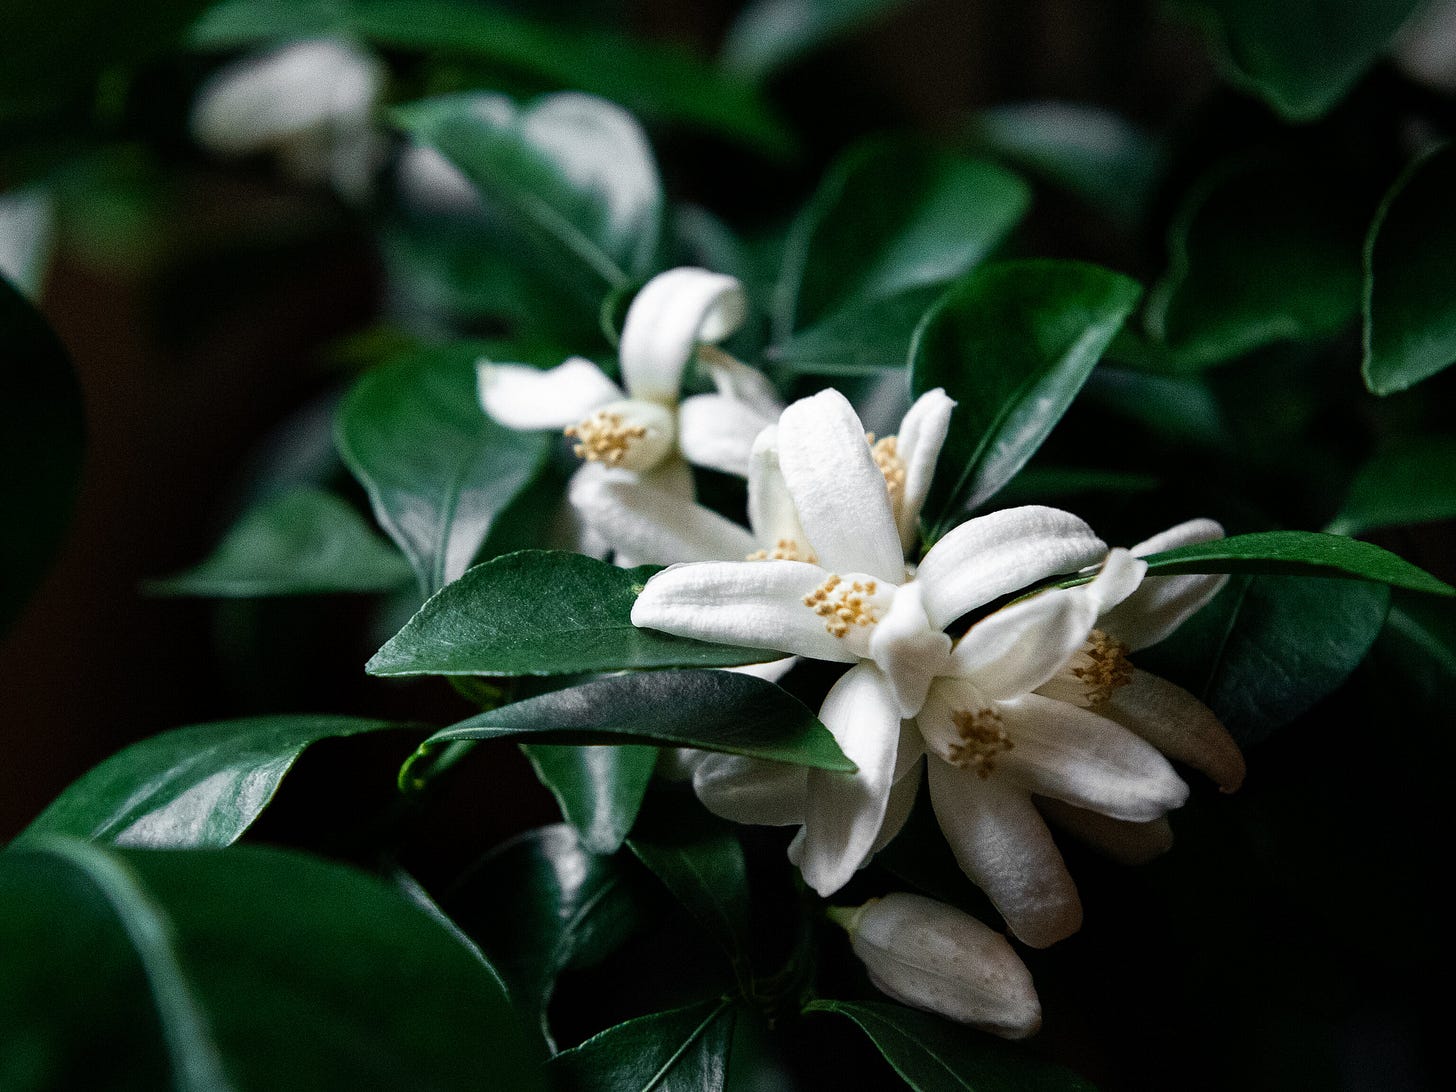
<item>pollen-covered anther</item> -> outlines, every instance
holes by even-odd
[[[1127,657],[1130,650],[1127,645],[1111,637],[1101,630],[1094,629],[1067,666],[1067,670],[1083,687],[1087,707],[1095,707],[1109,700],[1114,692],[1131,681],[1134,669]]]
[[[780,560],[801,561],[813,564],[817,562],[817,558],[812,550],[801,550],[799,545],[795,540],[787,538],[780,538],[772,549],[762,549],[746,555],[747,561]]]
[[[870,598],[876,594],[878,586],[876,581],[854,581],[846,583],[840,575],[832,575],[817,588],[803,598],[803,603],[824,619],[826,629],[832,636],[844,638],[854,626],[869,627],[879,620]]]
[[[1014,748],[1014,742],[1008,737],[1001,714],[993,708],[985,708],[953,711],[951,718],[960,741],[950,745],[947,760],[958,767],[974,770],[983,781],[994,771],[998,756]]]
[[[891,435],[876,440],[874,432],[866,434],[874,460],[885,479],[892,505],[898,505],[904,494],[906,479],[906,466],[898,451],[898,441],[896,436]]]
[[[627,456],[632,443],[645,437],[648,429],[643,424],[627,424],[621,414],[599,409],[578,424],[564,429],[564,436],[579,441],[572,446],[574,454],[586,461],[597,461],[609,466],[619,466]]]

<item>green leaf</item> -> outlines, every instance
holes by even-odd
[[[774,362],[800,373],[820,375],[851,376],[874,375],[888,369],[900,369],[906,366],[913,334],[929,308],[944,291],[944,285],[935,284],[905,291],[889,297],[850,305],[772,349],[769,356]]]
[[[1393,599],[1385,624],[1371,656],[1381,674],[1392,672],[1409,681],[1409,690],[1431,709],[1440,711],[1444,717],[1449,695],[1456,684],[1456,605],[1444,601],[1398,594]]]
[[[540,258],[563,275],[573,274],[594,297],[635,277],[645,276],[659,266],[664,224],[664,197],[653,154],[636,120],[612,103],[575,93],[544,96],[525,108],[497,94],[461,93],[396,107],[392,116],[412,137],[440,152],[486,193],[538,249]]]
[[[1044,503],[1050,498],[1062,498],[1101,493],[1126,494],[1150,492],[1158,487],[1160,481],[1155,475],[1077,467],[1045,466],[1027,466],[1016,475],[998,495],[1000,503],[1008,507],[1024,504]]]
[[[594,854],[612,854],[619,848],[634,823],[657,762],[658,748],[638,745],[586,746],[531,744],[522,746],[539,779],[554,795],[565,819],[575,828],[584,847]]]
[[[64,790],[22,834],[23,839],[49,835],[67,835],[129,846],[159,848],[220,848],[237,840],[267,806],[281,782],[307,747],[319,740],[408,727],[396,722],[332,716],[292,715],[221,721],[168,731],[133,744],[103,761]]]
[[[1176,548],[1146,557],[1149,574],[1244,572],[1248,573],[1346,577],[1444,596],[1456,595],[1456,589],[1396,555],[1373,544],[1333,534],[1301,531],[1269,531],[1235,536]]]
[[[196,566],[173,577],[148,583],[148,590],[156,594],[234,598],[391,591],[411,583],[411,568],[394,547],[377,536],[347,503],[321,490],[301,488],[271,499],[244,514],[209,557]]]
[[[376,518],[403,551],[427,596],[461,575],[473,561],[499,515],[533,479],[548,456],[548,439],[542,434],[512,431],[491,421],[479,407],[475,366],[480,352],[467,344],[406,355],[367,373],[346,396],[336,423],[336,443],[343,458],[370,495]]]
[[[1095,1092],[1095,1086],[1073,1073],[989,1036],[922,1012],[889,1003],[816,1000],[807,1005],[804,1011],[833,1013],[846,1017],[860,1027],[907,1085],[919,1092],[998,1092],[1011,1089],[1044,1092]]]
[[[730,1001],[722,998],[633,1019],[599,1033],[578,1046],[561,1052],[552,1059],[548,1068],[567,1092],[722,1092],[727,1078],[729,1053],[737,1011]]]
[[[942,534],[955,516],[984,504],[1023,467],[1065,412],[1141,294],[1135,282],[1101,268],[1077,262],[1025,261],[996,264],[972,274],[949,291],[925,318],[911,351],[911,383],[914,396],[941,386],[958,402],[927,506],[928,518]]]
[[[641,668],[734,666],[780,658],[781,653],[706,643],[633,626],[630,615],[637,594],[657,569],[649,566],[626,570],[578,554],[544,551],[523,551],[480,564],[437,593],[371,660],[367,670],[375,675],[470,674],[503,676],[568,674]]]
[[[1379,527],[1439,521],[1456,518],[1456,439],[1442,436],[1402,438],[1375,455],[1357,473],[1339,513],[1328,528],[1331,532],[1354,535]]]
[[[1348,580],[1266,575],[1234,576],[1223,591],[1165,641],[1137,655],[1138,665],[1179,683],[1211,707],[1242,744],[1258,743],[1337,689],[1364,658],[1380,631],[1390,602],[1390,589],[1382,585]]]
[[[1150,333],[1172,350],[1182,370],[1223,362],[1278,341],[1313,341],[1339,332],[1358,314],[1361,282],[1361,251],[1368,212],[1366,205],[1312,165],[1274,157],[1224,164],[1191,189],[1169,228],[1169,269],[1149,293],[1146,321]]]
[[[1261,0],[1176,0],[1176,5],[1202,24],[1231,82],[1260,96],[1289,120],[1305,121],[1317,118],[1336,104],[1385,50],[1400,26],[1423,0],[1283,0],[1277,4]]]
[[[362,873],[299,855],[261,848],[173,852],[125,851],[69,839],[46,839],[0,853],[0,947],[7,955],[0,987],[0,1083],[13,1092],[67,1088],[172,1088],[186,1090],[421,1088],[543,1088],[541,1071],[493,974],[443,927],[393,889]]]
[[[1364,353],[1362,372],[1367,388],[1379,396],[1402,391],[1456,363],[1456,307],[1449,290],[1456,268],[1451,255],[1456,252],[1456,213],[1448,199],[1456,184],[1456,145],[1447,145],[1413,164],[1392,187],[1379,207],[1366,242],[1364,266]]]
[[[0,469],[0,507],[5,513],[6,532],[0,536],[0,635],[14,620],[49,567],[70,522],[81,471],[84,437],[83,399],[67,353],[41,315],[4,279],[0,276]]]
[[[877,140],[856,147],[835,165],[794,224],[775,296],[775,334],[779,341],[840,311],[928,286],[948,283],[985,259],[1021,219],[1029,204],[1029,190],[1019,178],[992,163],[903,141]]]
[[[893,10],[906,4],[908,0],[755,0],[743,8],[729,29],[723,45],[722,61],[725,68],[751,79],[762,81],[784,66],[836,38],[852,32]]]
[[[830,770],[853,771],[854,767],[810,709],[776,685],[746,674],[723,671],[653,671],[610,676],[490,710],[437,732],[421,746],[421,752],[455,740],[504,738],[518,741],[587,744],[651,742],[661,746],[688,746]]]

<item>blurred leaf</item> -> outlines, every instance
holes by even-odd
[[[398,893],[365,874],[292,853],[256,848],[174,852],[124,851],[68,839],[45,839],[0,853],[0,946],[7,958],[0,985],[0,1078],[9,1092],[71,1088],[281,1089],[353,1090],[363,1088],[540,1089],[545,1084],[505,996],[487,968],[440,925]]]
[[[1401,25],[1420,5],[1423,0],[1266,0],[1174,0],[1175,6],[1184,10],[1205,28],[1231,82],[1265,99],[1288,120],[1305,121],[1317,118],[1335,105],[1384,51]]]
[[[1157,488],[1161,481],[1154,475],[1079,467],[1044,466],[1026,466],[998,493],[999,503],[1008,507],[1021,504],[1044,503],[1050,498],[1062,498],[1097,493],[1128,494],[1149,492]]]
[[[1381,630],[1391,598],[1388,586],[1347,580],[1265,575],[1236,575],[1216,598],[1162,643],[1137,654],[1137,665],[1182,685],[1214,710],[1240,744],[1258,743],[1337,689],[1362,661]]]
[[[1152,435],[1177,441],[1218,448],[1231,442],[1225,415],[1213,391],[1204,378],[1196,375],[1157,374],[1135,369],[1112,366],[1105,362],[1090,375],[1081,397],[1083,404],[1136,423]],[[1108,346],[1107,359],[1113,356],[1113,346]]]
[[[1367,388],[1379,396],[1402,391],[1456,363],[1456,303],[1449,288],[1456,277],[1456,212],[1449,197],[1456,188],[1456,145],[1448,145],[1417,162],[1390,188],[1369,230],[1365,253],[1364,310],[1365,320],[1363,374]]]
[[[0,505],[5,513],[6,531],[0,538],[0,635],[10,625],[46,573],[69,525],[80,478],[84,439],[82,394],[67,353],[43,318],[4,278],[0,276],[0,475]]]
[[[579,744],[636,743],[694,747],[822,769],[852,772],[855,768],[807,706],[777,686],[747,674],[724,671],[651,671],[609,676],[490,710],[438,731],[421,745],[420,753],[456,740],[505,738],[517,741]]]
[[[861,306],[915,289],[949,282],[985,259],[1020,220],[1029,205],[1029,190],[1019,178],[992,163],[899,140],[876,140],[857,146],[835,164],[797,220],[788,241],[775,299],[775,335],[780,342],[852,305]]]
[[[740,11],[729,29],[723,46],[722,59],[725,68],[751,79],[762,81],[787,64],[840,36],[850,33],[888,12],[906,5],[910,0],[754,0]]]
[[[366,373],[345,399],[337,419],[336,440],[341,456],[368,491],[378,522],[402,548],[427,596],[461,575],[474,559],[501,511],[527,486],[548,455],[547,439],[543,434],[512,431],[491,421],[479,406],[475,367],[480,351],[462,344],[410,354]]]
[[[1360,469],[1338,514],[1328,528],[1332,533],[1352,535],[1381,527],[1456,519],[1456,438],[1440,436],[1402,438],[1379,452]]]
[[[565,819],[574,827],[586,851],[609,855],[621,847],[637,816],[657,762],[657,747],[633,745],[586,746],[527,744],[522,746],[539,779],[554,795]]]
[[[913,334],[929,308],[944,291],[944,285],[938,283],[898,293],[888,297],[850,305],[794,336],[772,350],[770,359],[794,371],[807,374],[845,376],[871,375],[884,370],[906,367]]]
[[[1448,602],[1398,593],[1393,599],[1384,627],[1371,655],[1382,675],[1394,674],[1407,680],[1410,690],[1429,706],[1445,715],[1452,689],[1456,684],[1456,605]]]
[[[975,150],[1001,158],[1019,169],[1050,182],[1124,225],[1136,225],[1147,211],[1162,167],[1162,153],[1149,133],[1114,113],[1083,104],[1052,102],[1033,102],[1000,106],[981,111],[973,118],[968,135]]]
[[[21,835],[25,838],[48,835],[66,835],[144,848],[221,848],[237,840],[269,804],[277,788],[306,749],[315,741],[408,727],[396,722],[333,716],[291,715],[221,721],[173,730],[139,741],[111,756],[66,788]]]
[[[779,658],[780,653],[712,644],[633,626],[630,612],[641,589],[658,568],[648,566],[625,570],[579,554],[545,551],[521,551],[475,567],[427,601],[416,616],[375,655],[366,669],[375,675],[552,675],[640,668],[736,666]]]
[[[411,568],[394,547],[380,538],[347,503],[327,493],[305,487],[266,501],[244,514],[209,557],[195,567],[169,578],[148,583],[149,592],[166,595],[236,598],[389,591],[410,584]]]
[[[816,1000],[808,1004],[804,1011],[834,1013],[852,1020],[866,1034],[905,1083],[918,1092],[997,1092],[1014,1089],[1041,1092],[1095,1092],[1095,1086],[1077,1075],[990,1036],[922,1012],[889,1003]]]
[[[1076,262],[1024,261],[999,263],[968,276],[939,300],[918,331],[911,356],[912,393],[917,396],[940,386],[958,402],[926,510],[938,538],[954,518],[985,503],[1025,465],[1072,402],[1110,340],[1136,304],[1141,291],[1134,281],[1098,267]]]
[[[729,1050],[737,1012],[729,999],[716,999],[678,1009],[636,1018],[601,1032],[580,1045],[557,1054],[548,1065],[551,1072],[566,1092],[722,1092],[728,1073]]]

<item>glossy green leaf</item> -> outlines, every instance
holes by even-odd
[[[1226,164],[1203,179],[1188,194],[1169,228],[1169,269],[1149,293],[1146,320],[1149,332],[1172,351],[1181,368],[1194,368],[1229,360],[1274,342],[1315,340],[1337,333],[1357,315],[1360,301],[1361,252],[1369,208],[1311,165],[1277,157]]]
[[[1449,289],[1456,271],[1456,210],[1449,199],[1456,186],[1456,146],[1448,145],[1414,164],[1392,187],[1379,208],[1366,241],[1364,272],[1364,355],[1362,371],[1367,388],[1380,396],[1402,391],[1456,363],[1456,306]]]
[[[638,668],[734,666],[780,658],[781,653],[712,644],[633,627],[630,614],[637,595],[656,567],[621,569],[582,555],[545,551],[521,551],[475,567],[436,594],[371,660],[367,670],[375,675],[466,674],[505,676],[573,674]]]
[[[347,503],[323,491],[304,488],[267,500],[241,517],[210,556],[196,566],[170,578],[149,583],[148,590],[158,594],[234,598],[391,591],[411,583],[411,567],[393,546],[379,537]]]
[[[82,395],[67,353],[43,318],[4,278],[0,276],[0,505],[5,513],[6,531],[0,535],[0,635],[17,615],[49,567],[70,522],[80,476],[84,438]]]
[[[936,284],[910,290],[888,297],[851,305],[773,348],[769,357],[776,363],[799,373],[840,376],[873,375],[888,369],[900,369],[906,366],[913,334],[929,308],[944,291],[944,285]]]
[[[1391,599],[1388,586],[1347,580],[1267,575],[1236,575],[1218,596],[1165,641],[1136,655],[1138,665],[1179,683],[1211,707],[1241,744],[1256,743],[1310,709],[1314,704],[1337,689],[1364,658],[1380,631]]]
[[[1105,348],[1137,302],[1141,291],[1134,281],[1101,268],[1077,262],[1023,261],[996,264],[967,277],[938,301],[918,331],[911,355],[911,383],[914,396],[941,386],[957,405],[927,506],[927,519],[943,534],[954,517],[984,504],[1026,464],[1072,402]]]
[[[1146,557],[1149,574],[1234,572],[1346,577],[1444,596],[1456,595],[1456,590],[1425,571],[1381,547],[1340,535],[1300,531],[1274,531],[1241,535],[1185,546]]]
[[[460,576],[473,561],[497,518],[537,474],[548,454],[547,438],[541,434],[516,432],[494,423],[481,411],[476,388],[476,362],[480,354],[469,345],[411,353],[369,372],[352,389],[340,409],[336,425],[336,445],[351,470],[368,491],[378,521],[408,558],[423,591],[428,595]]]
[[[565,1092],[723,1092],[727,1078],[730,1046],[737,1012],[731,1001],[724,998],[633,1019],[599,1033],[578,1046],[561,1052],[550,1061],[549,1069]]]
[[[1201,22],[1232,83],[1259,95],[1289,120],[1304,121],[1318,117],[1335,105],[1385,50],[1398,29],[1423,0],[1282,0],[1276,4],[1261,0],[1176,0],[1176,5]]]
[[[434,733],[421,750],[458,740],[508,738],[516,741],[581,744],[652,743],[662,746],[687,746],[831,770],[855,770],[829,733],[806,706],[778,686],[747,674],[723,671],[652,671],[610,676],[490,710]]]
[[[1381,450],[1366,463],[1355,476],[1345,501],[1329,528],[1330,532],[1353,535],[1378,527],[1429,522],[1456,518],[1456,439],[1432,436],[1420,438],[1405,438]]]
[[[763,80],[780,68],[838,37],[858,29],[890,11],[905,5],[909,0],[754,0],[740,11],[729,29],[722,49],[722,62],[727,69],[755,80]]]
[[[987,1035],[922,1012],[889,1003],[815,1000],[804,1011],[841,1014],[858,1025],[907,1085],[918,1092],[999,1092],[1012,1089],[1029,1092],[1095,1092],[1095,1086],[1070,1071],[1040,1059],[1023,1048],[1017,1048]]]
[[[654,271],[659,262],[664,224],[664,198],[652,152],[636,120],[613,103],[574,93],[548,95],[523,108],[500,94],[463,93],[426,100],[394,109],[394,118],[414,138],[440,152],[482,189],[538,249],[540,257],[561,275],[575,274],[594,295]]]
[[[610,854],[617,850],[634,824],[659,754],[656,747],[635,745],[591,746],[529,744],[522,747],[542,783],[553,793],[565,819],[577,832],[584,847],[591,853]]]
[[[220,848],[237,840],[271,801],[276,789],[305,750],[315,741],[406,727],[396,722],[318,715],[285,715],[222,721],[173,730],[139,741],[108,758],[65,789],[21,836],[65,835],[146,848]]]
[[[10,1092],[72,1088],[227,1090],[406,1088],[543,1088],[544,1080],[497,980],[448,931],[395,890],[360,872],[291,853],[258,848],[174,852],[126,851],[69,839],[49,839],[6,850],[0,857],[0,946],[7,964],[0,985],[0,1083]]]
[[[1102,364],[1090,376],[1081,396],[1082,404],[1134,423],[1151,435],[1181,443],[1191,443],[1209,447],[1227,446],[1232,442],[1226,415],[1207,379],[1199,375],[1165,374],[1109,365],[1117,342],[1116,337]]]
[[[903,141],[879,140],[858,146],[834,166],[796,222],[789,238],[775,298],[775,333],[778,340],[817,324],[843,309],[893,297],[914,289],[950,282],[986,258],[1020,220],[1029,204],[1029,190],[1019,178],[992,163]]]

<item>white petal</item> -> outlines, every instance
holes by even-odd
[[[802,601],[829,576],[817,566],[793,561],[747,561],[676,565],[651,578],[633,606],[633,624],[697,639],[771,649],[821,660],[852,663],[860,658],[843,639],[830,635],[822,619]]]
[[[778,438],[780,465],[803,527],[822,565],[834,572],[864,572],[897,585],[905,579],[904,558],[884,476],[875,463],[862,426],[850,403],[836,390],[828,389],[790,405],[780,417]]]
[[[693,787],[704,806],[720,817],[739,823],[759,825],[796,825],[804,822],[807,796],[807,768],[800,766],[720,753],[706,753],[698,761],[693,774]]]
[[[600,407],[623,397],[623,392],[596,365],[582,358],[572,358],[555,368],[544,371],[521,365],[502,365],[483,360],[477,364],[479,396],[485,412],[504,426],[521,430],[556,429],[575,424]]]
[[[755,439],[775,419],[761,413],[746,403],[719,395],[705,394],[683,400],[679,408],[679,444],[686,459],[692,463],[743,477],[747,476],[751,453]]]
[[[597,461],[614,468],[642,473],[653,470],[669,460],[680,461],[675,453],[677,430],[676,414],[660,404],[634,399],[619,399],[600,406],[568,429],[566,434],[572,439],[572,452],[585,461]]]
[[[920,396],[907,412],[897,435],[898,454],[905,464],[906,478],[897,520],[903,550],[908,554],[917,539],[919,517],[933,478],[935,467],[949,427],[952,411],[956,404],[940,387]]]
[[[999,610],[973,625],[954,647],[949,674],[971,682],[990,699],[1006,700],[1028,693],[1047,682],[1085,642],[1097,618],[1097,601],[1082,588],[1050,589]]]
[[[825,898],[841,888],[868,857],[885,819],[901,732],[901,722],[889,688],[879,670],[870,664],[859,664],[844,675],[829,692],[820,708],[820,717],[846,755],[859,769],[853,774],[813,769],[808,773],[808,794],[800,865],[805,881]]]
[[[1130,552],[1135,556],[1142,557],[1184,546],[1220,539],[1225,536],[1224,528],[1216,521],[1205,518],[1197,518],[1182,523],[1157,534],[1131,547]]]
[[[880,831],[870,851],[871,858],[893,840],[903,828],[913,809],[920,788],[923,751],[917,732],[907,730],[901,732],[902,744],[900,750],[902,755],[908,751],[915,757],[903,773],[899,772],[899,760],[897,756],[897,773],[891,789]]]
[[[997,706],[1014,747],[998,756],[998,768],[1035,792],[1113,817],[1138,822],[1149,821],[1186,802],[1188,788],[1157,750],[1120,724],[1074,705],[1038,695],[1029,695]]]
[[[1053,575],[1073,572],[1100,561],[1108,549],[1085,522],[1070,513],[1044,506],[1025,506],[992,513],[972,519],[954,528],[928,551],[917,572],[917,580],[924,583],[926,610],[933,624],[943,629],[960,616],[998,597],[1024,588]]]
[[[995,773],[983,780],[973,772],[934,759],[928,763],[930,793],[936,816],[962,870],[986,893],[1018,939],[1033,947],[1046,947],[1075,933],[1081,926],[1082,910],[1078,894],[1059,852],[1025,788]]]
[[[1187,574],[1183,575],[1146,577],[1139,588],[1104,615],[1099,627],[1135,650],[1151,646],[1167,637],[1222,590],[1228,579],[1227,574]],[[1131,547],[1131,552],[1139,557],[1187,545],[1223,538],[1223,527],[1213,520],[1195,518]]]
[[[747,313],[747,298],[739,282],[734,278],[691,267],[668,270],[649,281],[636,296],[625,319],[619,348],[623,379],[630,396],[672,405],[678,401],[683,371],[699,342],[716,343],[738,329]]]
[[[1237,744],[1211,710],[1190,693],[1168,681],[1144,671],[1135,670],[1131,682],[1113,692],[1112,698],[1098,709],[1101,714],[1127,727],[1169,757],[1192,766],[1207,774],[1226,792],[1236,791],[1243,782],[1246,770],[1244,758]]]
[[[617,552],[639,564],[669,565],[692,561],[742,560],[758,546],[749,531],[702,505],[683,499],[632,474],[589,464],[572,478],[568,496],[579,516]]]
[[[51,253],[54,233],[54,203],[49,193],[38,186],[0,194],[0,274],[6,277],[29,298],[37,299]]]
[[[1134,594],[1145,579],[1147,564],[1124,548],[1113,548],[1107,555],[1093,580],[1078,589],[1091,598],[1100,616]]]
[[[704,347],[699,354],[700,362],[707,370],[719,395],[744,403],[767,419],[776,421],[783,408],[783,404],[773,384],[764,373],[720,351]]]
[[[923,704],[932,679],[945,669],[951,649],[951,640],[946,634],[930,626],[921,603],[919,584],[912,582],[897,589],[889,612],[874,626],[869,645],[870,656],[885,674],[893,690],[902,717],[913,717]]]
[[[798,664],[800,658],[794,655],[780,659],[754,664],[743,665],[726,669],[739,673],[747,674],[767,681],[776,683]]]
[[[769,425],[756,437],[751,451],[748,475],[748,512],[750,523],[756,537],[767,548],[792,549],[800,560],[813,560],[814,556],[780,468],[777,441],[778,432],[777,425]]]
[[[1166,817],[1144,822],[1132,822],[1116,819],[1047,797],[1037,797],[1034,802],[1043,815],[1054,825],[1118,863],[1128,866],[1146,864],[1169,850],[1173,842],[1172,828]]]

